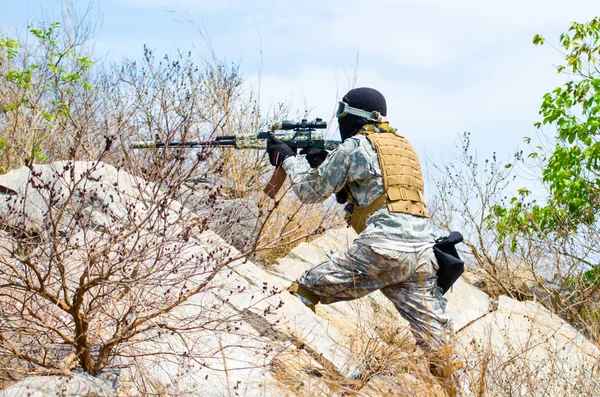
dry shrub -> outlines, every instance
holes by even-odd
[[[291,190],[285,191],[273,202],[263,196],[259,202],[263,211],[273,208],[266,220],[258,241],[258,248],[257,257],[261,262],[272,263],[288,254],[298,244],[311,241],[327,230],[347,226],[339,207],[335,203],[327,202],[309,205],[300,203]]]
[[[482,165],[470,148],[470,134],[465,134],[452,162],[443,166],[435,165],[430,191],[428,206],[434,225],[446,232],[454,230],[460,231],[464,237],[464,245],[458,246],[467,259],[467,265],[481,280],[481,286],[493,297],[503,294],[513,297],[518,297],[519,291],[512,280],[507,278],[513,274],[511,266],[516,264],[508,248],[500,242],[499,235],[493,230],[489,230],[487,221],[493,205],[501,203],[505,191],[514,179],[514,166],[506,167],[507,163],[497,158],[495,154],[491,160],[486,159]],[[515,164],[516,160],[508,163]]]
[[[373,396],[445,396],[445,383],[433,377],[428,370],[426,354],[416,347],[414,339],[406,325],[397,321],[398,314],[388,312],[396,309],[390,304],[381,305],[376,298],[368,297],[355,301],[338,303],[343,307],[317,308],[317,314],[327,319],[330,325],[340,331],[343,336],[339,343],[341,348],[350,350],[352,366],[358,365],[359,371],[349,377],[342,375],[337,369],[300,349],[292,348],[285,351],[274,361],[272,370],[280,382],[288,387],[289,395],[306,396],[336,396],[340,395]],[[352,318],[347,318],[349,309],[352,313]]]
[[[9,232],[2,250],[1,273],[3,313],[0,328],[2,355],[22,362],[23,371],[28,374],[61,372],[78,366],[94,376],[114,363],[113,358],[122,354],[135,354],[133,346],[149,336],[150,329],[188,332],[208,325],[210,314],[205,310],[199,310],[196,325],[191,317],[183,322],[173,313],[197,293],[205,292],[211,279],[236,257],[223,250],[201,253],[206,250],[199,241],[190,238],[203,230],[172,196],[173,190],[162,190],[141,180],[132,178],[101,162],[85,163],[63,162],[53,164],[52,170],[32,167],[27,182],[28,193],[24,196],[10,194],[3,199],[2,228]],[[173,180],[171,187],[178,186]]]
[[[564,353],[559,350],[536,332],[531,330],[529,336],[517,345],[513,346],[508,343],[507,347],[501,351],[491,346],[497,343],[489,339],[481,344],[474,340],[465,348],[469,355],[464,357],[465,368],[462,372],[461,380],[463,388],[472,395],[479,396],[588,396],[596,395],[599,385],[597,374],[600,367],[573,366],[564,364]],[[540,357],[539,350],[543,350],[544,358]],[[504,344],[509,341],[505,337]],[[578,350],[575,354],[583,354]]]
[[[140,344],[157,342],[164,334],[178,335],[187,351],[160,350],[174,362],[199,365],[216,353],[190,335],[202,331],[229,332],[240,319],[239,314],[215,316],[227,312],[224,301],[208,307],[194,298],[211,291],[210,279],[242,255],[227,247],[205,247],[200,236],[207,230],[211,214],[199,216],[185,209],[194,198],[184,187],[189,179],[216,177],[228,182],[227,198],[255,199],[260,193],[266,172],[270,171],[263,153],[210,148],[191,150],[130,150],[129,145],[132,140],[147,140],[156,133],[162,141],[209,139],[217,135],[256,133],[264,125],[252,94],[244,91],[237,67],[212,58],[196,58],[185,52],[158,59],[146,48],[141,60],[90,69],[89,59],[84,56],[88,34],[85,16],[74,32],[55,24],[34,33],[40,41],[39,47],[21,47],[16,55],[3,47],[0,52],[0,99],[4,117],[0,123],[0,164],[4,172],[25,164],[31,189],[21,197],[2,191],[0,201],[6,211],[0,222],[2,248],[1,259],[0,374],[7,384],[34,374],[62,374],[78,368],[96,376],[119,367],[119,360],[155,354],[138,350]],[[261,216],[269,222],[260,243],[263,250],[277,251],[303,239],[327,223],[322,220],[308,221],[315,214],[288,198],[272,203],[260,196]],[[32,228],[27,222],[29,215],[19,204],[33,196],[42,198],[37,204],[44,222]],[[110,169],[121,176],[125,170],[134,182],[131,190],[120,191],[119,180],[104,180],[101,169]],[[37,165],[57,161],[53,180],[45,179]],[[220,196],[210,190],[200,201],[209,212]],[[295,215],[288,219],[283,211],[293,209]],[[66,54],[59,61],[51,54]],[[48,59],[59,62],[50,68]],[[22,80],[30,73],[31,81]]]

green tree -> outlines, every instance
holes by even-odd
[[[54,150],[67,144],[59,142],[61,133],[70,129],[77,129],[72,116],[72,109],[74,105],[84,102],[83,98],[93,89],[87,78],[87,72],[94,65],[89,57],[81,54],[83,44],[73,40],[59,22],[52,22],[46,26],[38,27],[30,24],[28,31],[35,40],[24,48],[18,40],[0,35],[0,112],[5,120],[0,126],[0,174],[11,168],[19,165],[48,161],[49,145]]]
[[[541,203],[531,199],[531,192],[526,188],[520,189],[518,197],[513,197],[507,206],[496,205],[487,220],[499,233],[500,241],[508,244],[512,252],[518,251],[519,247],[538,246],[544,262],[555,264],[555,284],[549,288],[547,282],[541,279],[540,286],[552,297],[550,306],[553,310],[584,329],[589,336],[598,341],[600,310],[598,299],[600,292],[600,251],[598,243],[600,239],[599,216],[600,208],[600,18],[596,17],[586,23],[572,23],[567,32],[560,35],[558,50],[563,54],[565,63],[557,66],[558,73],[566,77],[566,83],[545,94],[539,112],[543,119],[533,124],[539,129],[549,127],[556,130],[550,149],[538,145],[528,157],[541,167],[541,179],[548,190],[548,194]],[[545,38],[538,34],[533,37],[534,45],[545,45]],[[526,137],[525,142],[530,143],[531,139]]]
[[[566,62],[556,67],[558,72],[568,77],[565,84],[544,95],[539,113],[543,119],[534,125],[540,130],[544,125],[556,128],[554,147],[548,154],[539,146],[528,157],[541,160],[542,168],[542,179],[549,191],[549,195],[543,204],[527,203],[526,198],[530,193],[528,189],[520,189],[520,196],[512,199],[509,207],[495,207],[495,214],[500,220],[496,225],[502,230],[505,236],[516,232],[528,234],[536,233],[564,235],[576,231],[583,225],[589,226],[595,223],[600,209],[600,138],[599,134],[600,120],[600,18],[597,17],[586,23],[572,23],[568,31],[560,35],[559,43]],[[533,44],[544,45],[546,40],[538,34],[533,37]],[[531,139],[526,137],[525,141],[529,143]]]

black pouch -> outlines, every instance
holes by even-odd
[[[443,291],[443,295],[447,292],[464,271],[464,261],[461,260],[457,251],[455,245],[463,241],[463,236],[458,232],[452,232],[447,236],[436,239],[433,249],[438,263],[439,268],[437,274],[437,284]]]

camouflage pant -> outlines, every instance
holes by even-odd
[[[326,304],[347,300],[351,300],[362,297],[378,289],[392,302],[402,317],[408,321],[419,346],[425,350],[438,351],[446,342],[446,338],[452,331],[452,323],[445,313],[446,301],[436,287],[436,275],[437,265],[432,247],[415,252],[405,252],[368,246],[355,241],[348,249],[335,254],[327,261],[307,271],[296,282],[319,297],[321,303]]]

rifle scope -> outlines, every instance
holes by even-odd
[[[323,129],[327,128],[327,123],[320,118],[316,118],[314,121],[308,122],[307,119],[303,119],[299,122],[295,121],[285,120],[278,122],[273,123],[271,128],[273,131],[278,130],[283,130],[306,129]]]

